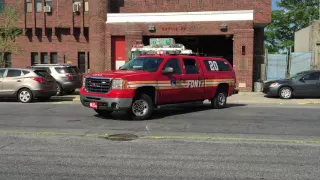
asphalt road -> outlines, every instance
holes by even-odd
[[[98,117],[92,110],[83,107],[77,102],[69,104],[36,103],[32,104],[8,103],[1,102],[0,107],[0,179],[130,179],[269,179],[320,179],[320,105],[248,105],[232,104],[229,108],[221,110],[213,110],[201,105],[191,106],[173,107],[157,111],[154,119],[145,121],[127,121],[122,114],[117,113],[107,118]],[[103,138],[104,134],[116,134],[119,133],[130,133],[138,136],[136,140],[130,141],[113,141]]]

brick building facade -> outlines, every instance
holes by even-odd
[[[264,27],[271,22],[271,0],[162,0],[35,0],[24,0],[18,8],[23,13],[21,21],[19,26],[24,29],[24,33],[17,41],[23,50],[23,54],[11,54],[11,61],[12,67],[25,67],[35,63],[71,63],[78,66],[83,71],[99,72],[116,68],[116,62],[125,61],[132,46],[138,41],[143,42],[145,37],[178,36],[221,36],[232,37],[233,41],[232,51],[233,65],[237,74],[237,84],[242,91],[251,91],[253,79],[259,79],[259,65],[263,57]],[[15,0],[3,0],[6,5],[15,2]]]

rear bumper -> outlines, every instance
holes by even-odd
[[[90,108],[90,102],[96,102],[99,110],[108,110],[117,111],[126,110],[131,108],[132,100],[132,98],[106,98],[83,95],[80,95],[80,99],[83,106]]]
[[[32,92],[34,97],[36,98],[41,97],[48,97],[55,96],[57,92],[56,90],[52,91],[47,91],[37,90],[33,90]]]
[[[82,84],[80,81],[76,81],[78,82],[67,82],[61,83],[61,88],[62,86],[63,90],[67,91],[76,89],[81,88]]]
[[[238,89],[234,89],[232,94],[238,94],[239,92],[239,90]]]

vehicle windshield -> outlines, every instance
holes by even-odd
[[[128,62],[119,69],[122,70],[141,70],[149,72],[156,72],[158,69],[163,60],[163,58],[155,57],[139,57],[141,58],[136,58]]]

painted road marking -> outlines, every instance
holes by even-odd
[[[290,139],[278,139],[256,138],[251,138],[231,137],[209,136],[142,136],[138,138],[141,139],[174,139],[191,140],[195,140],[216,141],[224,141],[253,142],[270,142],[285,143],[306,144],[320,144],[320,140],[308,140],[300,139],[302,140]],[[55,136],[76,136],[95,137],[99,137],[106,138],[110,135],[109,134],[99,133],[78,133],[56,132],[33,132],[13,131],[0,131],[0,134],[8,134],[17,135],[21,134],[26,135],[34,135]]]
[[[302,103],[297,103],[302,105],[313,104],[320,104],[320,102],[300,102]]]

